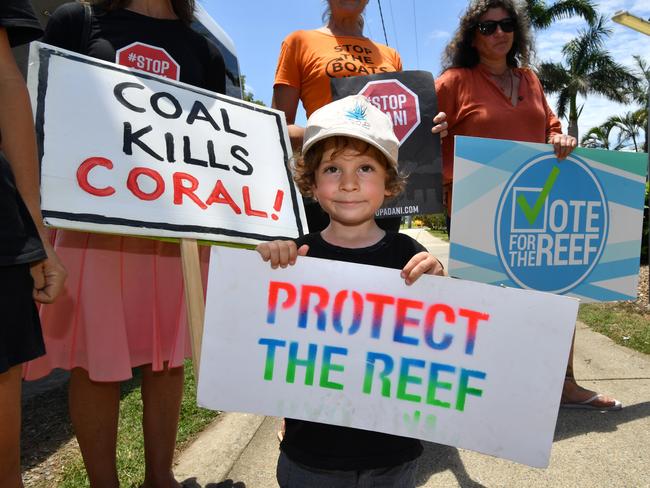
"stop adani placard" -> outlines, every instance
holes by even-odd
[[[432,134],[433,118],[437,113],[437,101],[432,74],[424,71],[404,71],[402,72],[379,73],[366,76],[354,76],[331,79],[332,99],[339,99],[349,95],[358,94],[366,96],[370,102],[389,116],[393,124],[394,132],[400,143],[399,156],[399,172],[407,177],[406,189],[399,195],[386,201],[376,214],[377,218],[442,212],[442,187],[440,141],[440,137]]]
[[[398,270],[300,256],[294,266],[274,270],[254,251],[214,247],[211,258],[198,394],[199,405],[218,410],[239,411],[301,419],[417,438],[483,452],[538,467],[547,467],[578,305],[575,299],[549,294],[426,275],[407,287]]]
[[[41,164],[42,208],[46,223],[58,227],[110,233],[242,242],[299,237],[306,229],[302,201],[292,180],[289,164],[291,152],[283,113],[165,78],[36,43],[30,55],[30,90],[34,103]]]
[[[550,145],[465,137],[456,137],[449,274],[460,278],[569,295],[586,300],[627,300],[636,298],[638,280],[647,160],[647,154],[578,148],[565,160],[558,161]]]

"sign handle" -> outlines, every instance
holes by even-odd
[[[194,239],[181,239],[180,244],[184,283],[184,290],[189,331],[191,339],[192,354],[192,358],[195,377],[195,381],[198,383],[203,328],[205,312],[204,291],[202,279],[197,241]]]

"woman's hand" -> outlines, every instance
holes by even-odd
[[[442,264],[439,260],[428,252],[422,251],[411,258],[402,271],[400,276],[404,279],[406,284],[410,285],[416,281],[422,274],[436,275],[441,276],[446,276],[446,273]]]
[[[558,159],[563,160],[575,149],[577,145],[577,141],[574,137],[564,134],[554,134],[549,137],[548,143],[553,145],[555,154]]]
[[[280,267],[285,268],[289,265],[294,265],[298,256],[304,256],[308,253],[309,246],[305,244],[298,249],[294,241],[286,240],[288,241],[277,240],[275,241],[260,243],[256,248],[256,250],[261,256],[264,261],[270,261],[273,269]]]
[[[434,126],[431,130],[433,134],[439,134],[442,139],[448,135],[448,125],[447,120],[446,122],[447,117],[445,112],[440,112],[433,118]]]
[[[35,301],[46,304],[53,303],[63,289],[67,274],[66,270],[56,254],[52,246],[47,240],[43,240],[43,246],[47,254],[47,259],[31,264],[30,271],[34,282],[33,293],[33,297]]]

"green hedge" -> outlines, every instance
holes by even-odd
[[[648,264],[648,238],[649,234],[648,219],[649,197],[649,186],[646,182],[645,203],[643,222],[642,236],[641,253],[640,260],[642,264]]]
[[[446,220],[444,214],[422,214],[420,215],[413,216],[413,220],[421,220],[425,226],[431,229],[436,230],[446,230]]]

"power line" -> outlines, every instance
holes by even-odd
[[[416,65],[418,69],[420,68],[419,55],[419,49],[418,42],[416,12],[415,0],[413,0],[413,10],[414,32],[415,39],[416,55]]]
[[[381,4],[381,0],[377,0],[378,2],[380,15],[383,31],[385,39],[385,43],[388,47],[389,44],[388,43],[386,31],[383,14]]]
[[[393,12],[392,1],[393,0],[389,0],[389,5],[391,16],[394,34],[396,46],[398,52],[399,54],[400,49],[399,47],[397,31],[395,21],[395,17]]]

